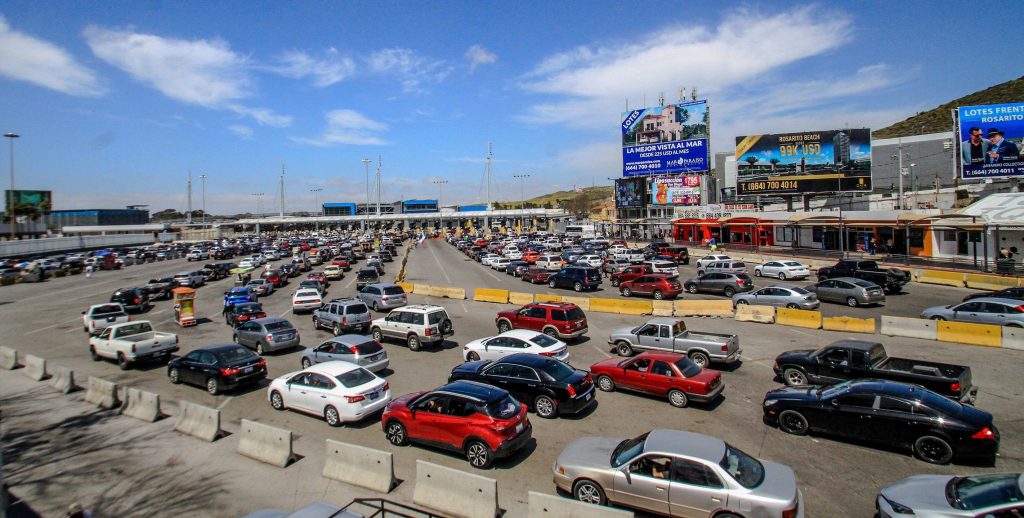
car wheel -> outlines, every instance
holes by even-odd
[[[465,454],[468,461],[474,468],[481,469],[486,469],[490,467],[493,461],[493,456],[488,446],[484,443],[480,441],[471,441],[466,447]]]
[[[130,361],[125,357],[123,353],[117,353],[117,364],[121,370],[128,370],[131,365]]]
[[[794,303],[790,303],[786,305],[786,308],[791,309],[798,309],[798,305]]]
[[[692,361],[699,366],[703,368],[707,367],[710,363],[710,359],[706,352],[699,351],[695,351],[689,354],[689,356]]]
[[[779,272],[778,277],[779,279],[784,281],[787,278],[785,272]]]
[[[610,392],[615,390],[615,383],[609,376],[605,375],[599,375],[596,380],[597,387],[601,390],[606,392]]]
[[[333,427],[338,427],[342,425],[342,421],[339,414],[337,410],[334,406],[328,405],[325,409],[324,414],[325,420],[327,424]]]
[[[786,385],[792,386],[807,385],[808,383],[808,377],[802,370],[795,368],[788,368],[783,371],[783,380]]]
[[[392,420],[387,425],[385,430],[386,436],[389,442],[396,446],[404,446],[408,444],[408,440],[405,427],[399,421]]]
[[[504,333],[512,329],[512,328],[509,322],[505,320],[501,320],[498,324],[498,328],[499,334]]]
[[[261,342],[257,342],[256,349],[257,354],[261,356],[265,354],[265,350]]]
[[[543,330],[543,333],[548,336],[554,339],[558,340],[559,338],[557,330],[553,328],[549,327]]]
[[[697,273],[698,277],[704,275],[704,271],[698,269]]]
[[[583,291],[583,287],[582,283],[578,282],[576,282],[573,287],[575,292],[581,292]]]
[[[548,283],[549,288],[553,289],[556,288],[556,282],[552,280],[549,280]]]
[[[627,287],[625,287],[620,290],[621,295],[625,297],[630,297],[631,295],[631,290]]]
[[[575,483],[572,490],[573,496],[577,501],[597,505],[606,505],[607,501],[605,493],[600,485],[590,480],[582,480]]]
[[[807,420],[802,414],[794,410],[785,410],[778,416],[779,429],[786,433],[794,435],[805,435],[809,428]]]
[[[923,436],[916,440],[914,444],[914,452],[917,457],[926,462],[933,464],[947,464],[952,458],[954,453],[948,442],[941,438],[934,436]]]
[[[417,335],[413,334],[410,334],[407,339],[407,343],[409,350],[415,352],[420,350],[420,341]]]
[[[668,400],[671,405],[678,408],[682,408],[686,407],[688,403],[688,399],[686,395],[683,391],[674,389],[668,392]]]
[[[542,395],[537,397],[534,403],[535,410],[538,416],[547,419],[555,418],[557,414],[557,406],[554,400],[547,396]]]
[[[736,305],[747,305],[750,303],[745,299],[739,299],[736,301]]]
[[[696,284],[690,284],[686,286],[686,291],[691,294],[697,294],[698,292],[698,288]]]
[[[336,336],[340,336],[342,331],[340,324],[336,323],[333,326],[333,334]]]
[[[848,297],[846,300],[847,305],[850,307],[857,307],[859,304],[858,300],[854,297]]]
[[[729,286],[728,285],[725,289],[724,287],[723,293],[726,297],[730,297],[731,298],[735,293],[735,289]]]
[[[633,350],[630,344],[624,341],[621,341],[616,344],[616,352],[621,356],[632,356]]]
[[[312,319],[312,322],[315,330],[316,330],[320,329],[321,325],[319,320],[315,315]]]
[[[283,398],[279,392],[275,390],[271,394],[270,398],[270,402],[273,408],[280,411],[285,409]]]
[[[762,275],[762,271],[759,269],[755,269],[754,272],[755,277],[761,277]]]
[[[90,346],[89,350],[91,359],[94,361],[100,361],[101,357],[96,353],[95,347]]]
[[[664,295],[662,291],[660,290],[655,290],[653,294],[654,299],[657,300],[662,300],[664,299]]]
[[[375,300],[372,305],[372,308],[374,312],[378,312],[379,310],[379,306],[377,302]]]
[[[443,336],[451,333],[453,325],[451,319],[445,319],[440,322],[439,329]]]
[[[374,340],[378,342],[381,342],[384,338],[381,329],[376,327],[372,329],[371,333]]]
[[[479,354],[474,351],[472,351],[467,354],[467,361],[473,362],[478,360],[479,362],[480,358]]]
[[[621,282],[618,278],[612,278],[611,281],[611,285],[614,287],[618,287]]]
[[[937,316],[935,316],[931,317],[931,320],[938,321],[944,321],[946,320],[944,317],[935,315]]]
[[[301,365],[303,369],[308,369],[312,364],[311,360],[308,358],[303,358],[301,361]]]
[[[180,374],[178,368],[173,368],[169,370],[168,375],[169,379],[172,384],[180,384]]]
[[[214,378],[209,378],[206,383],[206,388],[208,393],[212,395],[218,395],[220,391],[218,379]]]

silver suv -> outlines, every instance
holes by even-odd
[[[356,330],[360,333],[366,333],[370,325],[371,315],[366,305],[360,300],[353,298],[333,299],[312,312],[312,320],[315,329],[326,328],[332,330],[336,337],[345,332]]]
[[[746,273],[746,266],[744,262],[730,259],[731,260],[709,262],[702,265],[698,265],[698,276],[710,273],[728,273],[735,274]]]
[[[443,307],[434,305],[410,305],[391,311],[386,317],[375,319],[370,326],[373,338],[378,341],[382,341],[386,337],[400,339],[406,342],[410,350],[419,351],[422,343],[435,343],[440,345],[446,337],[453,334],[452,321]]]
[[[258,355],[262,355],[268,352],[297,347],[300,343],[300,335],[297,329],[286,319],[279,317],[266,317],[245,322],[234,329],[233,342],[254,349]]]
[[[403,306],[407,304],[407,295],[402,287],[392,283],[379,283],[367,285],[360,290],[357,296],[362,301],[367,304],[375,311],[379,311],[383,309],[391,309]]]
[[[314,348],[307,348],[302,354],[300,362],[303,369],[309,368],[311,365],[331,361],[343,361],[361,366],[372,372],[378,372],[386,368],[389,363],[388,355],[379,343],[371,338],[360,335],[348,334],[330,338]]]

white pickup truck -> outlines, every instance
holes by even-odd
[[[110,326],[105,329],[97,336],[90,338],[89,343],[90,355],[95,362],[103,358],[116,360],[121,369],[127,370],[133,363],[154,360],[164,363],[168,361],[172,352],[179,351],[177,334],[171,333],[154,331],[149,320],[123,323]]]
[[[83,329],[91,335],[96,335],[101,333],[105,329],[113,325],[131,321],[131,318],[122,305],[118,303],[108,303],[89,306],[88,310],[82,312],[83,318]]]

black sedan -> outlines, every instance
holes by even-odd
[[[992,292],[988,291],[969,294],[962,299],[966,301],[978,298],[987,297],[1007,298],[1010,299],[1020,300],[1024,301],[1024,287],[1014,287]]]
[[[465,363],[454,368],[448,381],[467,380],[480,382],[507,390],[518,400],[529,405],[541,418],[553,418],[560,414],[575,414],[585,409],[595,402],[593,381],[589,372],[574,368],[563,362],[540,355],[520,353],[510,355],[495,361],[479,361]]]
[[[911,450],[922,460],[935,464],[947,464],[954,458],[993,461],[998,450],[1000,437],[991,414],[950,400],[916,385],[876,380],[856,380],[825,387],[813,386],[786,387],[767,392],[763,404],[764,418],[768,423],[777,425],[784,432],[801,435],[814,431]]]
[[[267,374],[266,361],[245,347],[235,344],[209,346],[193,350],[184,356],[171,360],[168,364],[168,375],[171,382],[175,384],[182,382],[205,387],[208,392],[213,395],[242,386],[255,384],[265,379]]]
[[[247,321],[267,317],[261,303],[250,302],[237,304],[225,307],[225,324],[235,327]]]

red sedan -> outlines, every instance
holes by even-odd
[[[343,257],[339,257],[332,260],[331,264],[340,268],[345,271],[350,271],[351,267],[350,263],[348,259]]]
[[[548,279],[554,272],[541,268],[529,268],[521,274],[521,280],[534,284],[541,283],[546,283]]]
[[[677,275],[660,273],[650,273],[619,284],[619,289],[622,296],[628,297],[634,295],[651,295],[654,299],[659,300],[670,298],[674,298],[683,292],[683,287],[679,280]]]
[[[625,359],[611,358],[593,364],[590,369],[599,389],[603,391],[612,391],[618,388],[667,397],[670,404],[677,407],[685,407],[690,401],[703,402],[711,401],[718,397],[724,389],[719,371],[701,368],[686,356],[681,354],[665,352],[646,352],[634,357]]]
[[[325,288],[329,286],[329,281],[326,276],[324,272],[320,271],[316,272],[311,272],[307,275],[307,279],[320,281]]]

